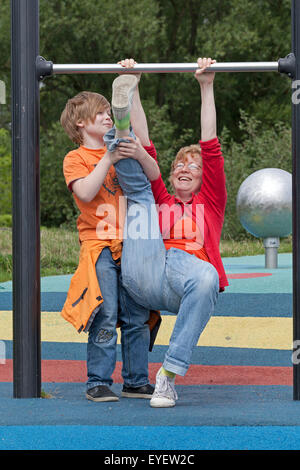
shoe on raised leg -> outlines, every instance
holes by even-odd
[[[118,130],[123,130],[129,128],[130,124],[130,113],[133,96],[136,87],[138,83],[138,79],[133,75],[127,74],[123,74],[118,77],[113,81],[112,90],[112,110],[114,117],[115,121],[115,125]]]
[[[150,402],[151,407],[163,408],[164,407],[171,407],[175,406],[175,403],[178,398],[175,388],[175,378],[171,378],[165,375],[161,375],[161,368],[156,375],[156,383],[154,392]]]

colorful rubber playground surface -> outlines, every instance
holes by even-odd
[[[293,399],[292,344],[292,254],[279,254],[277,270],[264,269],[264,256],[224,258],[225,269],[231,285],[220,295],[215,313],[199,341],[190,369],[185,377],[176,379],[179,399],[174,409],[152,409],[147,400],[121,398],[116,403],[91,403],[85,397],[87,335],[77,333],[73,327],[62,319],[60,315],[71,276],[56,276],[42,279],[42,388],[51,398],[40,399],[13,399],[12,346],[12,283],[8,282],[0,284],[0,411],[0,449],[38,450],[55,449],[156,450],[300,449],[300,402]],[[149,355],[150,382],[154,384],[156,373],[163,359],[175,319],[171,312],[162,312],[163,321],[153,350]],[[114,376],[113,390],[120,395],[122,386],[120,345],[118,345],[118,361]]]

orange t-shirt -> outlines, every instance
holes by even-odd
[[[205,261],[210,262],[204,246],[203,240],[203,236],[200,230],[196,224],[191,218],[187,217],[183,217],[176,222],[170,231],[170,238],[163,241],[167,250],[171,248],[171,247],[181,249],[187,252],[196,256],[200,259]]]
[[[114,167],[111,166],[99,191],[91,202],[86,203],[81,200],[73,193],[74,198],[80,213],[77,221],[77,225],[80,241],[89,240],[122,240],[124,223],[126,212],[126,201],[120,186],[118,180]],[[76,180],[88,176],[94,169],[106,152],[106,147],[98,149],[89,149],[81,145],[79,148],[71,151],[67,154],[64,160],[63,165],[64,176],[69,189],[72,190],[72,183]]]

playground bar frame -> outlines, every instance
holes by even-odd
[[[41,397],[41,346],[40,323],[41,312],[40,299],[40,206],[39,183],[39,133],[40,119],[39,86],[44,77],[56,74],[92,73],[119,73],[125,70],[118,64],[54,64],[39,55],[39,0],[11,0],[11,40],[12,106],[13,197],[13,340],[14,398]],[[294,353],[300,340],[300,208],[300,104],[292,103],[292,148],[293,170],[293,327]],[[211,65],[211,70],[218,72],[275,72],[284,73],[294,80],[300,80],[300,0],[291,0],[292,52],[277,62],[248,62],[218,63]],[[137,64],[132,72],[161,73],[194,72],[198,66],[195,62],[183,64]],[[293,400],[300,400],[300,363],[293,362]],[[126,68],[126,74],[131,72]]]
[[[117,73],[124,72],[124,67],[117,64],[53,64],[53,74],[105,73]],[[231,63],[218,63],[210,65],[210,70],[217,72],[271,72],[278,71],[278,62],[235,62]],[[150,73],[170,73],[191,72],[195,72],[198,67],[196,63],[147,63],[145,64],[136,64],[133,70],[126,69],[126,73],[133,73],[137,72]]]

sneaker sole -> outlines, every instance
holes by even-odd
[[[175,401],[169,400],[167,401],[164,399],[155,398],[150,401],[150,406],[156,408],[163,408],[174,407],[175,405]]]
[[[112,107],[119,109],[124,109],[128,107],[129,103],[129,95],[130,91],[134,89],[138,82],[137,78],[133,75],[121,75],[114,80],[112,87],[113,92],[112,95]]]
[[[121,396],[127,398],[132,398],[147,399],[151,399],[152,397],[152,393],[151,395],[147,394],[142,394],[126,392],[122,392]]]
[[[117,397],[112,397],[114,396],[108,397],[100,397],[96,398],[89,396],[91,395],[86,394],[86,398],[91,401],[98,402],[114,402],[119,401],[119,398]]]

